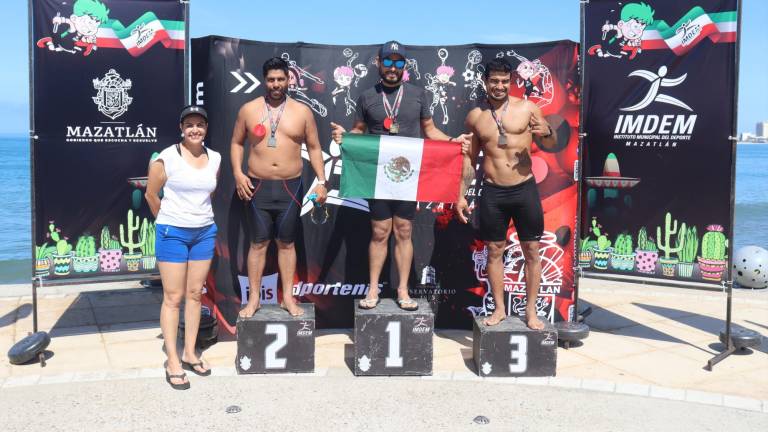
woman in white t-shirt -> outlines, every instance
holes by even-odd
[[[204,146],[208,125],[208,115],[202,107],[192,105],[183,109],[180,116],[180,125],[183,137],[182,142],[168,147],[150,164],[145,197],[156,220],[156,255],[162,281],[164,297],[159,318],[167,354],[166,381],[176,390],[188,389],[190,385],[183,369],[202,376],[210,375],[210,369],[197,355],[195,348],[201,313],[201,296],[203,284],[208,273],[213,255],[217,229],[213,216],[211,196],[216,187],[221,157],[219,153]],[[185,298],[184,351],[180,357],[176,345],[180,303]]]

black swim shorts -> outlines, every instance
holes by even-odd
[[[254,187],[253,196],[247,204],[246,214],[248,225],[250,241],[254,244],[275,238],[287,243],[294,242],[300,221],[299,214],[301,207],[299,199],[303,194],[301,176],[293,179],[283,180],[270,180],[251,178]]]
[[[519,184],[511,186],[501,186],[485,182],[483,186],[482,195],[479,201],[480,233],[481,241],[502,241],[506,240],[509,223],[511,218],[521,241],[538,241],[542,237],[544,224],[542,207],[534,176]]]

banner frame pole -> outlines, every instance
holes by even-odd
[[[736,0],[737,20],[737,28],[734,61],[734,84],[733,106],[730,135],[727,137],[731,145],[730,207],[730,227],[728,239],[731,251],[727,259],[726,278],[724,285],[727,294],[726,309],[725,338],[726,349],[708,361],[705,370],[712,371],[715,365],[729,356],[736,351],[731,335],[732,320],[733,270],[735,219],[735,201],[736,161],[738,141],[737,135],[739,83],[739,69],[742,13],[741,0]]]
[[[30,232],[31,248],[31,259],[30,268],[31,274],[34,278],[35,273],[36,255],[36,224],[35,189],[35,119],[34,114],[35,110],[34,89],[34,28],[34,8],[33,4],[34,0],[27,0],[28,6],[28,51],[29,85],[29,132],[28,136],[29,154],[30,178],[30,206],[31,216],[30,220],[31,228]],[[33,308],[34,317],[36,318],[37,314],[36,301]],[[34,279],[32,289],[34,290]]]
[[[577,153],[578,152],[577,164],[575,172],[577,187],[577,200],[575,232],[573,251],[572,251],[575,264],[572,266],[574,270],[573,281],[574,279],[574,315],[573,322],[578,322],[579,312],[579,282],[582,275],[582,268],[578,264],[578,257],[580,246],[582,215],[582,175],[583,169],[584,139],[587,135],[583,132],[584,128],[584,109],[585,61],[585,18],[587,1],[582,0],[580,3],[580,36],[578,65],[580,74],[580,93],[579,116],[578,143]]]
[[[190,72],[191,63],[190,58],[191,54],[190,47],[190,36],[189,31],[190,27],[189,23],[190,11],[190,0],[180,0],[180,2],[184,4],[184,14],[183,14],[185,26],[184,64],[184,102],[185,106],[191,104]]]

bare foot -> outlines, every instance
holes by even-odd
[[[529,328],[535,330],[543,330],[545,327],[544,323],[538,318],[536,313],[530,313],[526,312],[526,323]]]
[[[484,325],[489,326],[493,326],[497,325],[506,319],[506,315],[504,311],[495,310],[492,315],[486,318],[483,322]]]
[[[260,304],[258,303],[259,302],[251,304],[250,301],[246,306],[241,309],[239,313],[239,317],[244,318],[251,318],[260,308]]]
[[[291,297],[286,300],[285,298],[281,304],[280,303],[280,307],[289,312],[290,315],[295,317],[300,316],[304,314],[304,310],[298,306],[297,302]]]

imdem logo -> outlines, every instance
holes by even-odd
[[[692,136],[697,118],[697,114],[620,114],[615,125],[613,139],[618,140],[625,140],[625,146],[640,147],[676,147],[679,141],[690,141]],[[664,89],[677,87],[684,83],[687,77],[687,73],[674,78],[667,78],[668,70],[667,66],[662,66],[655,72],[640,69],[632,72],[627,77],[638,77],[650,82],[650,86],[642,99],[632,105],[619,109],[624,112],[638,112],[650,107],[653,103],[673,106],[691,113],[695,111],[688,104],[677,98],[665,93]]]

